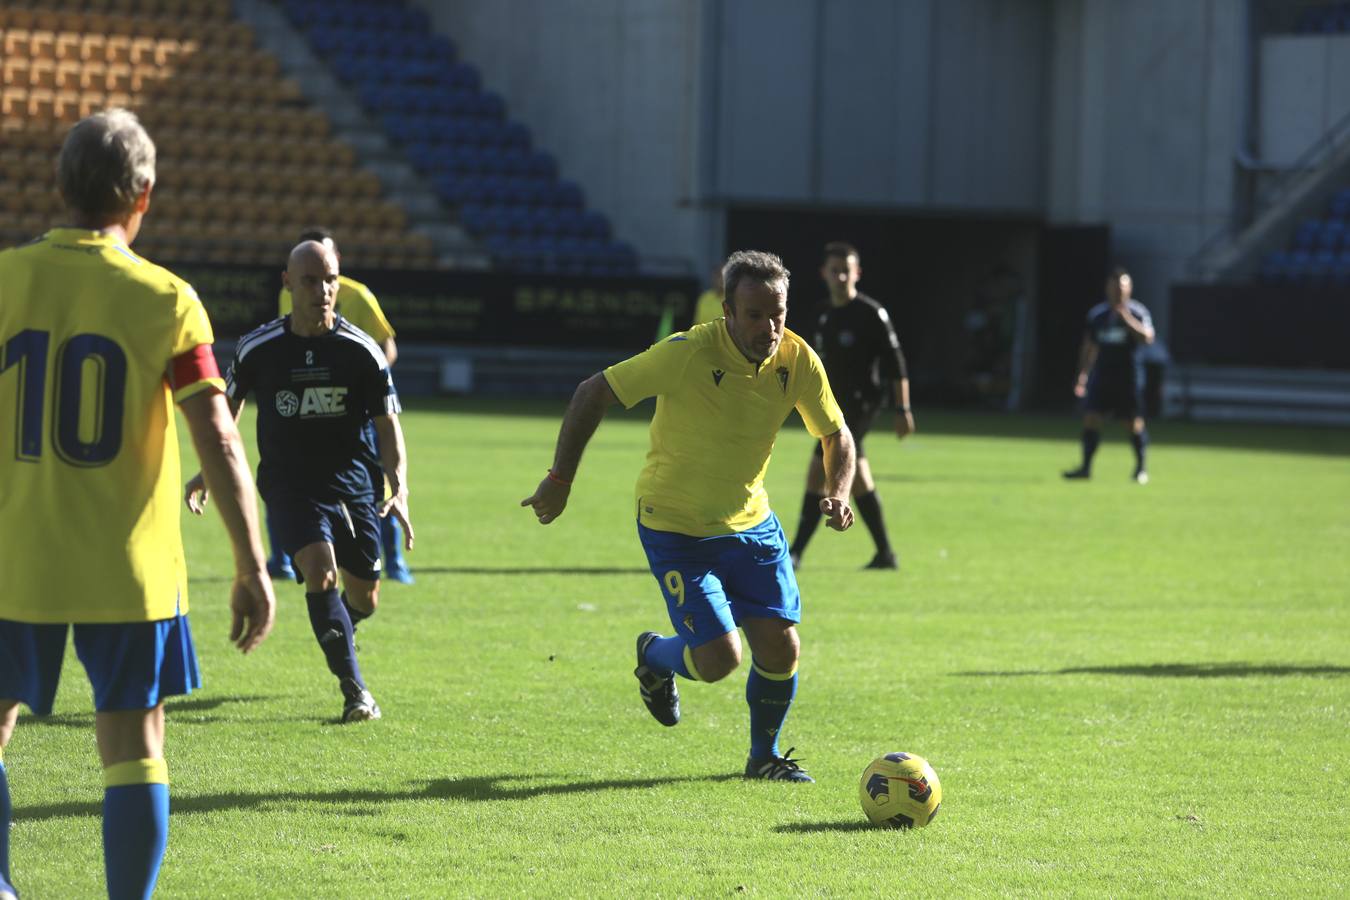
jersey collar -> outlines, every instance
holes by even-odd
[[[718,335],[717,346],[726,368],[729,371],[747,375],[758,375],[776,361],[783,350],[787,338],[786,332],[775,353],[757,365],[747,359],[737,346],[729,333],[729,324],[725,318],[716,323]]]

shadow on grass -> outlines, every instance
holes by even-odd
[[[437,799],[481,802],[534,799],[542,796],[591,793],[615,790],[644,790],[674,784],[723,782],[742,779],[737,773],[716,775],[633,779],[614,779],[538,784],[532,779],[515,776],[485,776],[413,782],[407,790],[362,790],[315,792],[282,792],[191,795],[175,794],[171,801],[172,812],[177,815],[234,810],[245,810],[301,803],[368,804]],[[21,822],[70,817],[93,817],[102,815],[102,802],[70,802],[66,803],[14,808],[14,819]],[[373,815],[373,810],[343,811],[351,815]]]
[[[269,700],[274,698],[266,695],[248,695],[165,700],[165,709],[167,714],[201,712],[217,709],[226,705],[240,703],[250,703]],[[92,728],[94,724],[94,711],[82,711],[67,713],[54,713],[46,716],[22,715],[19,727],[45,726],[53,727]],[[202,724],[202,719],[193,720],[193,724]],[[205,721],[216,721],[213,717]]]
[[[1056,670],[970,671],[951,673],[963,677],[1004,677],[1050,675],[1115,675],[1139,677],[1178,678],[1223,678],[1313,676],[1350,676],[1350,667],[1329,665],[1304,665],[1254,664],[1243,662],[1221,663],[1166,663],[1137,665],[1073,667]]]
[[[779,833],[804,834],[809,833],[876,831],[878,827],[865,820],[847,820],[832,822],[810,822],[794,823],[776,826],[772,830]]]
[[[635,567],[540,567],[518,566],[417,566],[414,571],[417,574],[507,575],[518,576],[563,575],[597,576],[602,575],[650,575],[650,569]]]

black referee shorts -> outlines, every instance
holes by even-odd
[[[842,407],[845,423],[854,440],[857,458],[861,459],[865,457],[864,438],[872,426],[878,410],[877,406]],[[815,455],[823,458],[823,445],[817,441],[814,451]]]

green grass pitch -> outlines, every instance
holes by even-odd
[[[684,722],[667,731],[648,718],[631,675],[634,635],[669,625],[633,529],[631,491],[646,448],[646,412],[607,420],[588,449],[567,514],[546,529],[520,506],[549,464],[562,405],[462,401],[418,404],[403,418],[411,450],[416,586],[387,585],[380,613],[359,632],[362,663],[385,720],[339,727],[340,699],[311,636],[299,586],[280,584],[277,630],[257,654],[243,659],[226,644],[229,549],[216,515],[183,523],[192,577],[192,619],[207,686],[170,706],[167,748],[174,810],[160,896],[386,897],[493,896],[1347,896],[1350,879],[1350,435],[1342,431],[1156,424],[1149,486],[1130,484],[1131,455],[1120,431],[1108,431],[1091,483],[1064,483],[1058,473],[1078,459],[1073,420],[920,414],[918,434],[902,443],[877,431],[866,442],[904,567],[900,574],[858,571],[871,554],[866,530],[818,533],[800,575],[805,607],[800,692],[783,735],[820,783],[799,787],[739,780],[748,743],[742,674],[714,686],[682,683]],[[24,717],[6,755],[14,806],[12,851],[15,885],[29,898],[101,895],[100,788],[86,681],[72,653],[54,717]],[[943,780],[944,810],[930,829],[899,833],[866,827],[857,803],[858,775],[874,756],[897,749],[926,755]],[[794,529],[810,438],[794,423],[781,435],[769,476],[770,495],[789,532]]]

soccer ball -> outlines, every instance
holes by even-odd
[[[942,796],[941,786],[936,772],[926,760],[914,754],[895,752],[878,758],[871,762],[863,772],[860,784],[860,801],[863,811],[872,823],[883,827],[902,828],[925,827],[935,818],[940,808]]]

